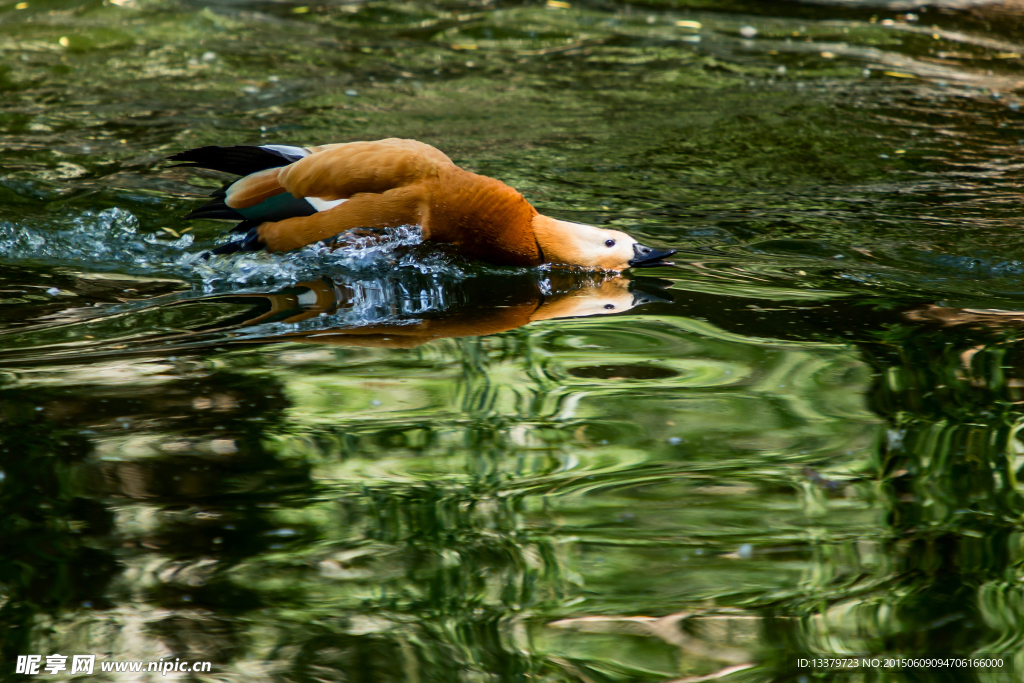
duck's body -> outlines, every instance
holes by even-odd
[[[461,169],[439,150],[415,140],[390,139],[370,142],[355,142],[307,148],[283,146],[245,147],[205,147],[174,155],[170,159],[245,176],[216,194],[214,200],[190,216],[241,220],[235,231],[247,233],[243,240],[224,245],[214,253],[254,250],[286,251],[331,238],[356,228],[385,228],[419,224],[424,240],[453,244],[466,256],[500,265],[533,266],[549,262],[620,270],[633,266],[658,265],[675,251],[659,251],[643,246],[624,233],[553,219],[539,214],[517,191],[501,182]]]

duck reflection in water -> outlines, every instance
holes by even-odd
[[[486,275],[460,280],[414,271],[367,279],[334,277],[302,282],[273,293],[224,295],[212,298],[228,303],[246,303],[255,307],[225,323],[235,328],[234,335],[250,341],[282,340],[386,348],[411,348],[440,338],[483,336],[511,330],[543,320],[623,313],[649,303],[671,303],[672,297],[663,287],[668,282],[652,278],[632,279],[606,273],[538,272],[515,275]]]

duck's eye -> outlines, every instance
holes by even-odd
[[[603,307],[607,310],[611,310],[615,309],[615,306],[612,304],[607,304]],[[610,241],[614,243],[614,241],[612,240],[608,240]]]
[[[605,246],[609,248],[614,247],[616,243],[614,239],[609,239],[605,241]]]

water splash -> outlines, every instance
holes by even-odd
[[[157,274],[183,279],[205,293],[236,291],[241,288],[286,285],[326,275],[378,274],[400,269],[411,269],[423,275],[439,273],[459,279],[467,276],[455,257],[438,250],[415,249],[422,244],[422,232],[415,225],[386,229],[382,238],[361,238],[342,249],[334,249],[318,244],[283,254],[256,253],[207,258],[207,249],[192,249],[196,239],[189,233],[174,240],[161,239],[160,233],[139,234],[139,220],[131,213],[118,207],[97,212],[88,211],[70,219],[41,225],[0,221],[0,260],[11,262],[32,262],[99,270],[116,270],[150,275]]]
[[[87,211],[72,219],[70,228],[62,229],[51,226],[34,227],[5,221],[0,223],[0,259],[7,261],[29,261],[65,265],[87,266],[103,270],[126,267],[146,271],[173,266],[187,248],[192,245],[194,238],[188,233],[173,241],[161,240],[156,234],[140,235],[138,219],[129,212],[116,207],[98,212]]]
[[[290,284],[327,275],[380,274],[397,269],[412,269],[422,274],[441,273],[459,278],[464,277],[464,273],[449,255],[432,251],[428,252],[414,248],[422,244],[421,231],[416,225],[385,229],[383,238],[362,238],[341,249],[333,249],[322,244],[312,244],[298,250],[281,254],[261,252],[205,259],[202,254],[191,255],[183,265],[189,265],[194,276],[201,278],[203,291],[208,293],[238,286]]]

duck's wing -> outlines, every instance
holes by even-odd
[[[247,233],[243,240],[229,243],[215,249],[214,253],[257,250],[265,245],[256,229],[262,224],[308,217],[335,208],[356,194],[383,194],[436,176],[442,167],[455,167],[450,159],[436,148],[413,140],[387,139],[336,144],[305,148],[272,145],[260,147],[204,147],[175,155],[170,158],[188,165],[247,175],[216,192],[210,202],[189,214],[190,218],[226,219],[240,221],[231,232]],[[311,227],[303,225],[288,226],[296,228]]]
[[[317,209],[305,200],[282,196],[285,191],[276,178],[280,169],[311,154],[310,148],[283,145],[235,146],[227,147],[209,146],[192,149],[170,156],[169,160],[181,162],[179,166],[205,168],[243,176],[238,180],[227,184],[213,193],[209,202],[188,214],[187,218],[232,220],[241,222],[231,231],[245,232],[265,221],[315,213]]]
[[[263,247],[271,251],[286,251],[328,239],[353,228],[384,228],[421,223],[430,180],[438,177],[444,170],[457,168],[448,157],[431,146],[412,140],[389,139],[375,142],[354,142],[311,149],[310,155],[278,171],[276,179],[285,192],[262,202],[259,207],[276,202],[306,201],[317,210],[306,213],[294,213],[289,217],[266,217],[264,222],[250,231],[240,248],[251,249]]]
[[[327,145],[303,149],[304,156],[290,159],[290,163],[253,172],[225,188],[224,204],[250,220],[277,221],[329,210],[355,194],[366,193],[378,194],[437,176],[440,166],[455,166],[446,155],[429,145],[413,140],[388,139],[379,141],[365,141]],[[279,197],[286,192],[291,197]]]
[[[310,155],[280,170],[277,178],[282,187],[296,197],[316,197],[327,200],[347,199],[353,195],[361,193],[381,193],[435,177],[443,167],[454,167],[453,162],[444,154],[432,146],[417,141],[392,138],[384,140],[355,142],[312,148]]]

